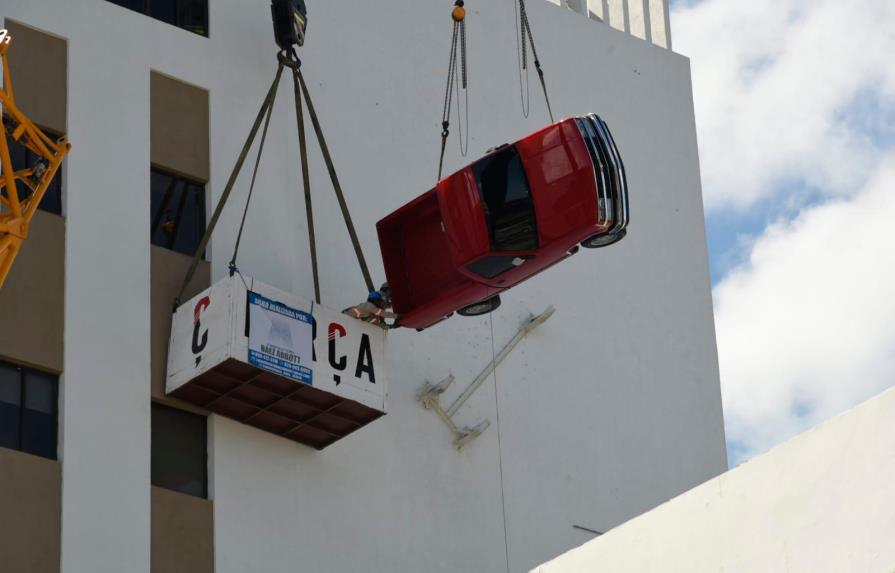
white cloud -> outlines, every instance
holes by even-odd
[[[692,58],[696,113],[706,203],[709,210],[721,207],[745,208],[773,193],[781,181],[798,181],[826,197],[848,196],[857,191],[885,151],[863,131],[867,122],[855,126],[842,116],[857,99],[871,92],[883,98],[895,96],[895,2],[888,0],[751,0],[707,0],[673,10],[674,49]]]
[[[865,185],[851,196],[803,211],[794,221],[771,226],[754,244],[749,261],[725,277],[715,289],[715,310],[727,437],[743,457],[749,457],[895,384],[895,167],[895,153],[882,157]]]
[[[697,0],[673,9],[674,49],[691,57],[704,192],[709,218],[723,210],[742,214],[767,205],[787,206],[782,219],[740,245],[747,261],[724,276],[714,291],[718,343],[727,436],[734,458],[747,458],[895,384],[895,240],[892,229],[895,218],[895,6],[892,0]],[[790,220],[782,220],[805,204],[806,196],[821,200],[821,204],[807,207]]]

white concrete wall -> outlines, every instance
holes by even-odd
[[[454,396],[491,358],[490,319],[455,319],[424,333],[396,332],[391,341],[390,415],[321,454],[216,416],[212,421],[211,465],[217,571],[522,571],[589,538],[573,524],[604,531],[724,470],[726,466],[688,60],[546,2],[528,2],[557,116],[599,112],[612,128],[629,171],[633,220],[626,240],[607,251],[585,252],[508,293],[492,324],[498,350],[527,315],[553,303],[558,313],[521,344],[498,372],[499,436],[493,379],[457,415],[463,424],[490,418],[493,427],[459,454],[443,424],[413,398],[423,382],[455,373]],[[68,161],[68,249],[64,429],[63,572],[149,570],[149,295],[148,186],[149,74],[151,68],[210,90],[212,197],[216,201],[276,66],[266,1],[211,0],[211,38],[197,36],[99,0],[0,0],[0,13],[70,39],[69,126],[74,149]],[[404,0],[394,3],[310,2],[311,26],[304,55],[305,71],[374,274],[382,278],[374,221],[434,184],[450,29],[449,6]],[[283,82],[239,261],[243,272],[302,296],[312,295],[290,84]],[[462,159],[457,152],[456,114],[445,169],[458,169],[493,145],[519,138],[548,121],[534,75],[531,83],[532,115],[525,121],[520,111],[512,1],[469,6],[471,156]],[[318,152],[311,157],[324,304],[340,309],[364,296],[363,285]],[[245,172],[212,245],[213,275],[224,276],[248,182]]]
[[[895,413],[895,388],[819,426],[629,522],[620,527],[535,569],[534,573],[577,573],[583,571],[660,571],[717,572],[786,571],[792,573],[846,572],[889,573],[895,569],[895,480],[895,433],[891,432]]]

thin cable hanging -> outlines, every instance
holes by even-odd
[[[255,186],[257,176],[269,126],[276,96],[276,90],[274,90],[268,106],[257,153],[248,193],[245,205],[236,239],[232,256],[228,266],[231,277],[238,270],[236,262],[246,221],[247,215]]]
[[[441,149],[438,172],[438,180],[442,178],[443,164],[447,141],[450,131],[450,117],[455,91],[456,95],[457,114],[461,115],[461,89],[463,93],[465,118],[458,127],[460,152],[463,157],[467,156],[469,131],[468,85],[467,64],[466,31],[465,21],[466,13],[464,0],[456,0],[451,15],[454,22],[449,60],[448,75],[446,85],[442,118]]]
[[[530,100],[528,66],[528,48],[530,47],[532,54],[533,62],[541,84],[551,122],[555,122],[546,86],[544,73],[537,53],[525,4],[525,0],[514,0],[514,6],[516,13],[515,23],[516,23],[517,58],[519,65],[520,95],[524,117],[528,119],[530,112]]]
[[[496,364],[492,373],[494,384],[494,397],[498,453],[499,480],[501,496],[501,500],[505,547],[505,554],[507,573],[510,573],[507,522],[506,503],[504,481],[504,470],[502,462],[502,448],[500,427],[500,414],[499,393],[496,360],[496,351],[494,341],[494,328],[493,319],[494,313],[490,312],[489,317],[490,338],[492,357],[492,364]]]

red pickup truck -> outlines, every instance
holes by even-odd
[[[489,152],[486,156],[438,182],[437,186],[379,221],[377,227],[386,276],[392,292],[392,304],[402,326],[424,329],[448,317],[455,311],[467,317],[491,312],[500,305],[500,293],[577,252],[579,245],[592,249],[613,244],[625,236],[628,217],[627,184],[623,162],[606,123],[596,115],[564,119],[540,130],[511,145],[503,145]]]

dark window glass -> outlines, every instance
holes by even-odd
[[[206,221],[204,185],[152,168],[151,175],[151,240],[152,244],[192,256],[195,252],[205,231]]]
[[[528,182],[517,149],[512,146],[484,158],[473,165],[473,169],[483,201],[492,248],[498,251],[507,251],[528,250],[537,248],[537,231],[534,207]]]
[[[208,16],[207,0],[199,1],[194,0],[192,1],[182,1],[178,3],[177,25],[185,29],[204,36],[208,36],[207,26]]]
[[[148,0],[109,0],[113,3],[145,14],[146,8],[146,4]]]
[[[485,278],[490,279],[516,267],[523,262],[523,259],[515,256],[490,256],[484,257],[473,263],[468,265],[469,270]]]
[[[208,0],[107,0],[115,4],[144,14],[156,19],[185,29],[204,36],[208,36]]]
[[[148,15],[151,17],[167,23],[177,25],[177,14],[178,4],[183,3],[173,0],[148,0],[149,8]]]
[[[151,414],[151,481],[153,485],[199,497],[207,497],[207,466],[206,451],[207,445],[206,418],[176,409],[153,403]]]
[[[40,210],[62,215],[62,181],[60,168],[51,181],[38,207]],[[40,157],[24,146],[10,138],[7,138],[13,170],[17,171],[35,166]],[[32,191],[20,180],[17,184],[17,191],[20,201],[29,196]],[[52,140],[58,136],[47,130],[43,130]]]
[[[22,417],[22,451],[48,458],[56,458],[56,377],[51,375],[36,371],[24,370],[25,385],[24,406]]]
[[[0,447],[19,449],[20,440],[21,400],[21,374],[18,368],[5,364],[0,363]]]
[[[5,363],[0,363],[0,446],[18,450],[51,459],[57,459],[57,421],[58,377],[53,375]]]

